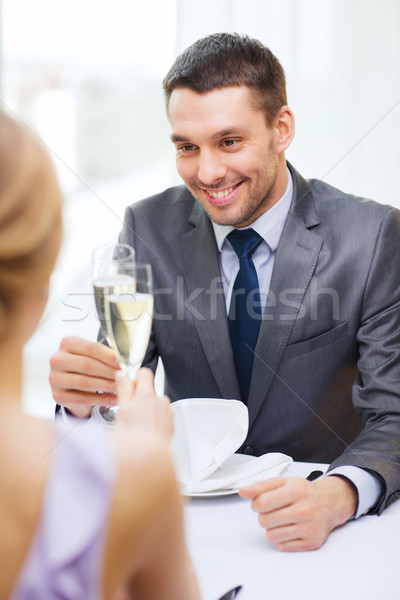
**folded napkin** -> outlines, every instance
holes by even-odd
[[[189,398],[172,403],[175,430],[171,445],[171,449],[177,478],[183,494],[187,495],[225,490],[234,490],[258,480],[280,475],[293,460],[282,453],[269,453],[259,457],[234,454],[244,441],[248,431],[248,409],[241,401],[209,398]]]
[[[238,489],[267,478],[280,476],[293,461],[289,456],[281,453],[268,453],[257,457],[240,454],[235,454],[229,458],[213,473],[209,477],[190,486],[182,486],[182,491],[188,495],[192,494],[207,493],[218,490],[238,490]]]

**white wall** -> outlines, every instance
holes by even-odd
[[[281,61],[287,75],[288,101],[296,116],[296,137],[286,156],[304,176],[321,178],[347,191],[400,207],[400,198],[397,188],[397,169],[400,162],[400,2],[396,0],[241,0],[179,0],[178,5],[178,50],[180,51],[199,37],[222,30],[248,34],[259,39],[273,51]]]
[[[98,324],[94,309],[90,269],[90,253],[98,244],[116,240],[122,225],[124,209],[127,205],[175,183],[174,153],[168,137],[168,128],[161,88],[161,79],[175,56],[175,0],[56,0],[2,0],[1,36],[2,40],[2,106],[24,121],[46,144],[57,168],[65,199],[64,217],[65,229],[64,243],[52,281],[49,305],[36,333],[25,349],[24,405],[28,412],[50,418],[55,412],[48,381],[50,356],[56,351],[63,335],[74,335],[96,339]]]
[[[280,58],[287,75],[289,104],[296,115],[296,137],[286,156],[305,177],[319,177],[343,189],[400,207],[397,178],[400,155],[400,4],[397,0],[207,0],[74,0],[54,2],[50,0],[2,0],[3,102],[33,126],[54,151],[66,197],[66,238],[54,280],[49,308],[38,331],[26,350],[25,405],[29,411],[49,417],[54,408],[47,383],[48,361],[63,335],[72,334],[95,338],[97,327],[91,296],[89,257],[94,245],[117,237],[125,205],[176,182],[173,164],[173,150],[169,148],[168,133],[159,84],[175,55],[199,37],[218,31],[235,31],[259,38]]]

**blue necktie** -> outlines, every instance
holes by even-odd
[[[252,229],[235,229],[227,237],[239,259],[239,270],[234,283],[228,318],[230,334],[237,373],[244,403],[247,401],[253,365],[254,353],[260,326],[262,313],[260,302],[259,284],[256,270],[251,257],[263,239]]]

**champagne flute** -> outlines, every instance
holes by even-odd
[[[134,293],[136,288],[134,276],[135,262],[135,253],[133,248],[126,244],[105,244],[95,249],[92,254],[92,276],[94,292],[95,304],[102,332],[109,346],[116,350],[114,346],[112,337],[109,332],[110,329],[107,322],[106,305],[106,299],[110,294],[116,295]],[[101,406],[95,408],[106,421],[113,421],[115,416],[115,410],[113,407]]]
[[[111,345],[111,340],[108,333],[107,320],[105,310],[105,298],[110,294],[128,293],[135,290],[134,273],[135,252],[133,248],[126,244],[107,244],[97,247],[92,254],[92,275],[96,310],[100,322],[101,330],[109,345]]]
[[[105,297],[105,310],[108,334],[122,369],[133,382],[144,358],[149,341],[151,331],[153,311],[152,274],[150,265],[135,263],[133,267],[134,289],[124,290],[115,290]]]

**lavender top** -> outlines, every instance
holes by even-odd
[[[93,422],[84,423],[79,421],[71,423],[57,421],[55,429],[54,455],[47,482],[41,516],[33,540],[13,591],[10,600],[98,600],[102,597],[101,590],[102,565],[110,503],[115,479],[115,467],[107,432]]]

